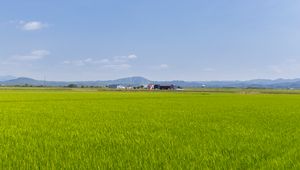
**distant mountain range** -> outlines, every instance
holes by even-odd
[[[221,88],[231,88],[229,87],[238,88],[291,88],[300,89],[300,79],[278,79],[274,80],[264,79],[258,79],[246,81],[181,81],[177,80],[171,81],[155,81],[149,80],[143,77],[131,77],[113,80],[101,81],[50,81],[36,80],[31,78],[23,77],[17,78],[13,76],[0,76],[0,85],[5,86],[21,86],[25,85],[40,86],[67,86],[70,84],[75,84],[79,86],[105,86],[115,84],[127,86],[137,86],[149,84],[153,83],[154,84],[173,84],[177,86],[186,87],[198,87]]]

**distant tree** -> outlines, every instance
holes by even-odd
[[[79,87],[75,84],[70,84],[66,87],[72,88],[76,88]]]

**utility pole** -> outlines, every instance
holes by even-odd
[[[43,86],[46,87],[46,76],[44,74],[44,77]]]

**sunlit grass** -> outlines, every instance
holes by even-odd
[[[8,90],[0,92],[0,168],[5,169],[127,169],[251,169],[300,169],[300,95],[275,94],[238,94],[210,93],[134,92],[85,92],[45,90]]]

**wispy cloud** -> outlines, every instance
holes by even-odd
[[[62,63],[64,64],[76,66],[98,66],[103,68],[107,68],[117,70],[127,69],[131,68],[130,61],[134,60],[138,58],[135,54],[130,54],[132,55],[124,56],[117,56],[108,58],[100,59],[87,58],[83,59],[75,60],[67,60]]]
[[[126,57],[129,59],[134,59],[138,58],[136,55],[132,54]]]
[[[108,64],[103,66],[104,68],[108,68],[116,70],[120,70],[127,69],[131,68],[131,65],[129,64]]]
[[[170,68],[170,65],[163,63],[165,64],[160,64],[152,65],[148,66],[149,69],[158,71],[167,70]]]
[[[119,56],[113,57],[113,62],[120,62],[118,63],[128,62],[129,60],[133,60],[138,58],[136,55],[132,54],[131,55],[125,56]]]
[[[270,71],[276,74],[282,74],[287,71],[287,68],[286,67],[281,65],[282,66],[276,65],[271,65],[267,67]]]
[[[82,66],[91,65],[104,64],[109,63],[109,60],[107,59],[95,60],[91,58],[85,58],[87,59],[71,60],[67,60],[63,61],[63,64],[73,65],[76,66]]]
[[[15,55],[10,58],[12,60],[17,61],[15,60],[20,61],[26,61],[39,60],[44,58],[48,56],[49,54],[50,56],[50,52],[46,50],[35,50],[31,51],[29,54],[21,55]]]
[[[165,69],[169,68],[169,65],[167,64],[160,64],[159,67],[161,69]]]
[[[278,76],[283,76],[287,77],[289,75],[293,75],[297,76],[300,71],[300,62],[298,60],[292,59],[286,59],[286,60],[280,63],[267,66],[267,69],[274,74]]]
[[[12,55],[12,56],[1,59],[0,64],[2,68],[5,67],[10,67],[14,68],[18,67],[31,66],[37,61],[41,60],[50,55],[50,52],[46,50],[32,50],[32,51],[26,54],[22,54]]]
[[[206,72],[212,72],[217,71],[213,68],[207,67],[208,68],[203,68],[203,71]]]
[[[43,29],[48,27],[48,24],[40,21],[26,21],[20,20],[22,21],[10,21],[10,23],[18,25],[17,26],[17,27],[25,31],[35,31]]]

